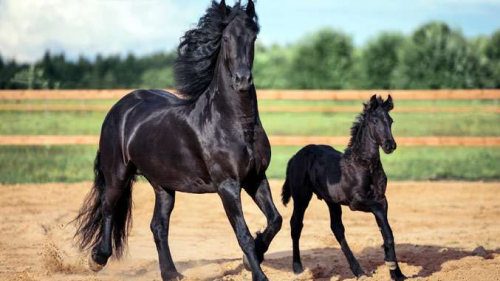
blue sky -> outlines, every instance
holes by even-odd
[[[69,58],[75,58],[81,54],[92,58],[96,53],[109,54],[125,54],[131,52],[141,55],[164,50],[170,50],[176,47],[182,34],[198,20],[210,2],[203,0],[0,0],[0,53],[3,57],[28,62],[39,59],[48,48],[53,52],[65,52]],[[467,36],[488,35],[500,28],[500,0],[380,0],[376,1],[358,0],[345,1],[333,0],[259,0],[256,5],[262,28],[259,38],[265,44],[284,44],[291,43],[322,27],[330,27],[340,29],[351,35],[357,45],[361,45],[381,31],[397,31],[408,34],[421,24],[431,20],[442,20],[454,27],[461,29]],[[232,0],[226,0],[228,4],[233,4]]]

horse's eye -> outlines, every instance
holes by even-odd
[[[226,36],[224,36],[223,39],[226,43],[227,42],[229,41],[229,38]]]
[[[378,118],[371,118],[371,120],[373,124],[377,124],[378,120]]]

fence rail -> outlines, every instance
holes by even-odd
[[[496,100],[500,99],[500,89],[472,89],[470,90],[368,90],[364,91],[358,90],[258,90],[258,96],[259,100],[319,100],[342,101],[365,100],[374,94],[384,96],[391,95],[398,100]],[[127,89],[114,89],[110,90],[0,90],[0,100],[112,100],[121,98],[126,94],[132,91]]]
[[[97,145],[99,141],[99,136],[63,136],[45,135],[43,136],[0,136],[0,146],[52,146],[65,145],[69,146],[78,145]],[[398,146],[455,146],[478,147],[496,147],[500,146],[500,137],[400,137],[396,139]],[[313,136],[269,136],[271,145],[276,146],[300,146],[310,144],[319,144],[338,145],[345,146],[349,141],[350,137]]]
[[[0,111],[103,111],[107,112],[112,107],[107,105],[67,104],[0,104]],[[259,111],[265,113],[309,113],[313,112],[320,113],[358,113],[362,109],[361,105],[357,106],[265,106],[259,106]],[[429,106],[427,107],[399,106],[392,112],[403,113],[462,113],[479,112],[500,113],[500,107],[490,106],[449,106],[441,107]]]

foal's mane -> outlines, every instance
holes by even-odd
[[[355,148],[359,142],[359,135],[362,129],[363,129],[363,125],[365,121],[370,109],[369,104],[369,102],[365,102],[367,103],[363,103],[363,111],[358,115],[357,116],[351,127],[351,138],[348,145],[348,149],[351,150]],[[377,99],[378,105],[379,107],[383,105],[384,101],[380,96]]]
[[[257,15],[253,19],[248,16],[238,0],[233,7],[226,6],[226,13],[223,12],[218,3],[212,1],[211,6],[206,10],[206,14],[202,17],[194,28],[186,32],[182,38],[178,50],[178,56],[175,62],[174,69],[174,76],[178,91],[184,96],[190,99],[196,99],[207,89],[213,78],[221,44],[221,39],[223,31],[234,19],[240,17],[244,19],[246,27],[256,33],[260,30]]]

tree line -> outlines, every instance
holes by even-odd
[[[332,29],[322,29],[301,39],[296,43],[285,46],[276,45],[268,46],[257,43],[253,74],[257,88],[292,89],[435,89],[500,88],[500,29],[491,35],[472,38],[465,37],[461,31],[441,22],[430,22],[421,26],[408,36],[398,33],[384,32],[373,38],[361,47],[356,47],[351,37],[341,31]],[[42,59],[30,65],[5,60],[0,57],[0,89],[84,89],[129,88],[175,88],[175,83],[172,72],[177,51],[171,51],[140,57],[130,54],[124,57],[113,55],[105,57],[99,55],[91,60],[82,56],[75,61],[66,59],[64,54],[53,54],[46,52]]]

